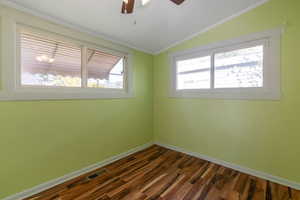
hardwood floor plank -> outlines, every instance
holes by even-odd
[[[273,183],[270,183],[271,187],[272,196],[272,200],[287,200],[291,199],[291,198],[288,187]]]
[[[300,191],[255,177],[203,160],[155,145],[144,150],[117,161],[104,167],[100,168],[42,192],[24,200],[300,200]]]
[[[300,191],[298,190],[292,190],[291,188],[292,200],[300,200]]]
[[[266,193],[267,181],[257,178],[256,179],[256,190],[254,194],[252,199],[255,200],[266,199]]]

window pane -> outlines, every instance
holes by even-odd
[[[211,59],[210,55],[205,57],[195,58],[186,60],[178,61],[177,62],[177,89],[181,90],[184,89],[209,89],[210,87],[210,77]]]
[[[88,49],[87,56],[88,79],[88,87],[97,88],[105,88],[120,89],[124,88],[124,65],[125,59],[122,57],[112,55],[104,53],[103,52],[91,49]]]
[[[73,87],[81,87],[81,50],[80,48],[67,43],[46,38],[41,37],[36,35],[25,33],[21,33],[21,39],[20,37],[21,47],[21,85],[26,86],[50,86]]]
[[[263,87],[263,45],[254,47],[227,52],[221,53],[215,55],[215,88],[236,88],[259,87]]]

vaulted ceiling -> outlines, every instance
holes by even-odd
[[[136,8],[134,13],[129,15],[123,15],[120,13],[122,0],[4,0],[26,9],[44,16],[50,17],[59,21],[77,26],[79,28],[98,34],[98,35],[134,48],[152,53],[157,53],[200,32],[204,31],[208,28],[225,20],[257,6],[268,0],[187,0],[179,6],[176,5],[169,0],[152,0],[147,6]]]

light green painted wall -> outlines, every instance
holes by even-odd
[[[300,182],[300,158],[300,75],[300,4],[300,0],[270,0],[269,2],[249,12],[162,53],[154,57],[154,133],[156,141],[180,147],[226,161],[288,179],[294,181]],[[285,21],[289,22],[282,39],[282,74],[282,101],[251,101],[229,100],[197,99],[173,99],[168,97],[169,82],[170,78],[168,57],[169,53],[228,39],[281,26]]]
[[[39,101],[0,102],[0,200],[4,197],[24,190],[103,160],[110,157],[129,150],[135,147],[152,141],[152,110],[152,68],[153,56],[133,50],[133,58],[135,97],[130,99],[110,100]],[[32,25],[91,42],[113,47],[114,44],[52,24],[42,20],[11,9],[0,7],[0,18],[2,23],[9,23],[14,19]],[[0,40],[2,52],[11,49],[3,45],[4,41]],[[0,30],[1,35],[9,30]]]
[[[299,146],[300,86],[299,82],[300,66],[299,56],[300,48],[300,25],[300,0],[272,0],[268,3],[237,18],[215,28],[154,57],[137,51],[133,51],[135,91],[136,97],[131,99],[111,100],[30,101],[12,102],[0,102],[0,198],[7,196],[98,162],[112,156],[153,140],[153,132],[156,141],[178,146],[193,151],[251,168],[262,171],[294,181],[300,182],[300,175],[298,171],[300,164],[298,157],[300,150]],[[168,54],[175,51],[182,50],[280,26],[284,21],[288,21],[288,26],[282,40],[282,84],[283,96],[281,101],[251,101],[199,99],[172,99],[168,97],[169,81],[169,71]],[[118,45],[68,29],[11,9],[0,7],[0,22],[9,23],[14,20],[41,28],[113,48],[118,48]],[[5,41],[0,40],[1,54],[0,60],[6,60],[2,57],[11,47],[4,45]],[[9,30],[0,30],[0,37],[4,32]]]

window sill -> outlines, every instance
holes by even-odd
[[[97,92],[89,90],[90,91],[81,91],[77,90],[77,92],[75,91],[55,91],[57,92],[51,91],[43,90],[43,92],[15,90],[16,91],[12,92],[4,91],[0,92],[0,101],[6,101],[37,100],[67,100],[94,99],[119,99],[134,98],[134,94],[132,92],[128,92],[123,90],[117,90],[101,91]]]
[[[278,101],[282,98],[281,97],[280,91],[270,91],[263,89],[252,88],[250,89],[241,89],[243,90],[237,89],[231,89],[213,90],[207,89],[209,90],[178,90],[171,92],[170,97],[171,98],[195,98],[212,99],[216,99],[237,100],[271,100]]]

